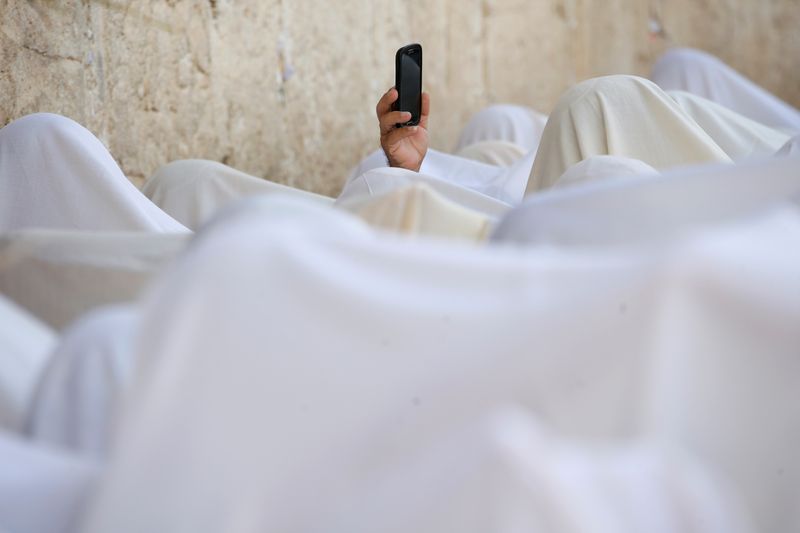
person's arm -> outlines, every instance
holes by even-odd
[[[382,96],[376,107],[376,113],[379,121],[381,146],[388,160],[390,166],[403,168],[418,172],[428,149],[428,134],[427,129],[430,106],[430,96],[426,93],[422,93],[421,112],[419,125],[396,128],[394,124],[406,122],[411,119],[411,112],[392,111],[392,105],[398,98],[398,91],[393,87]]]

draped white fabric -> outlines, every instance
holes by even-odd
[[[5,297],[0,293],[0,429],[11,431],[20,431],[28,413],[34,390],[46,365],[56,341],[55,332]]]
[[[457,151],[455,155],[496,166],[509,167],[526,155],[529,151],[519,145],[505,141],[499,140],[486,140],[471,144]]]
[[[386,167],[370,170],[348,182],[335,202],[337,206],[351,209],[362,204],[365,200],[384,195],[392,191],[414,184],[424,184],[449,200],[486,215],[495,218],[505,213],[510,206],[506,203],[467,187],[432,176],[403,169]]]
[[[30,228],[43,228],[112,231],[186,232],[186,228],[163,212],[142,194],[124,175],[114,160],[99,140],[82,126],[62,116],[42,113],[26,116],[0,129],[0,230],[5,231]]]
[[[505,141],[521,147],[526,151],[536,151],[548,117],[526,106],[507,104],[496,104],[488,106],[474,114],[463,129],[453,152],[458,152],[468,146],[483,141]]]
[[[584,81],[568,90],[562,97],[548,120],[526,189],[526,195],[552,186],[569,167],[589,157],[599,155],[611,155],[637,159],[659,170],[675,166],[718,161],[730,161],[729,157],[697,123],[670,97],[651,82],[634,76],[610,76]]]
[[[0,291],[54,328],[61,329],[86,312],[95,307],[134,300],[149,280],[183,250],[190,237],[189,233],[77,231],[51,230],[26,230],[0,234]],[[86,210],[91,211],[94,206],[87,203]]]
[[[657,170],[639,160],[616,156],[606,155],[589,156],[582,161],[571,166],[562,174],[552,188],[559,188],[612,178],[616,178],[630,175],[647,176],[654,176],[659,174]]]
[[[422,235],[449,238],[464,238],[474,240],[483,240],[489,235],[493,219],[486,214],[466,207],[451,200],[426,183],[418,181],[408,185],[397,188],[378,196],[368,195],[361,196],[351,201],[337,204],[354,213],[374,227],[410,235]],[[463,189],[458,196],[462,197],[473,191]],[[378,170],[370,173],[382,172]]]
[[[136,308],[129,306],[115,306],[96,310],[85,315],[62,334],[36,389],[25,425],[25,433],[32,439],[100,460],[104,458],[109,446],[109,435],[115,419],[118,399],[131,378],[133,363],[133,336],[138,315]]]
[[[75,457],[53,448],[36,444],[0,430],[0,512],[0,531],[12,533],[71,533],[79,530],[77,526],[85,510],[86,503],[90,498],[99,472],[97,466],[90,461]]]
[[[443,180],[403,169],[389,167],[372,169],[348,182],[336,202],[336,206],[358,215],[373,226],[406,234],[464,238],[475,240],[481,240],[487,237],[495,220],[509,209],[509,205],[474,190]]]
[[[394,451],[394,464],[375,479],[366,479],[358,502],[332,514],[325,526],[326,531],[359,531],[408,532],[460,531],[637,532],[747,532],[746,519],[739,518],[733,504],[707,474],[691,460],[649,442],[636,442],[619,446],[604,446],[560,438],[547,431],[529,414],[508,406],[451,427],[442,421],[443,428],[432,437],[426,436],[426,447],[413,445]]]
[[[684,91],[669,91],[668,93],[689,116],[696,122],[731,159],[736,160],[753,156],[774,155],[791,137],[785,132],[766,126],[711,101]]]
[[[800,156],[800,135],[797,135],[786,142],[778,151],[775,155],[782,156],[789,156],[791,155]]]
[[[231,202],[248,196],[267,194],[279,194],[299,196],[327,204],[333,203],[333,199],[320,195],[255,177],[214,161],[196,159],[176,161],[162,167],[144,184],[142,192],[163,210],[190,229],[195,230],[205,221]]]
[[[676,169],[656,178],[649,174],[636,175],[588,183],[583,186],[551,190],[531,196],[522,204],[505,215],[491,236],[493,240],[528,244],[599,245],[650,244],[684,235],[716,224],[748,218],[780,205],[800,201],[800,157],[760,159],[735,165],[709,165]]]
[[[518,204],[522,199],[535,156],[535,152],[529,153],[506,168],[479,162],[474,160],[429,149],[420,169],[420,174],[476,191],[508,204]],[[383,152],[379,149],[364,158],[352,171],[347,181],[349,183],[370,170],[389,167]]]
[[[348,215],[294,199],[263,199],[208,226],[189,253],[160,281],[144,305],[137,354],[141,364],[117,438],[108,473],[89,520],[87,531],[192,531],[396,531],[477,531],[545,527],[550,531],[725,531],[741,512],[754,518],[756,531],[777,532],[800,527],[795,497],[800,489],[800,468],[794,458],[800,431],[800,415],[792,407],[800,383],[797,350],[800,340],[800,216],[795,209],[749,219],[653,247],[606,249],[480,247],[378,236]],[[519,439],[500,438],[489,420],[509,406],[518,407],[578,448],[536,444],[529,422],[510,426]],[[670,450],[696,457],[710,481],[700,493],[689,463],[657,460]],[[619,443],[642,438],[649,442],[641,462]],[[591,450],[598,439],[612,447],[611,457]]]
[[[655,64],[652,70],[651,79],[663,89],[685,91],[715,102],[765,125],[800,134],[800,111],[745,77],[715,57],[702,51],[685,48],[674,48],[664,53]]]

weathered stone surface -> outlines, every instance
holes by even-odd
[[[59,112],[80,121],[103,140],[131,179],[138,183],[164,163],[178,158],[199,157],[219,160],[250,173],[322,193],[335,194],[357,159],[377,146],[374,102],[393,82],[393,53],[400,45],[418,40],[425,48],[424,83],[433,100],[432,146],[448,151],[471,113],[490,102],[513,102],[548,111],[565,88],[579,79],[610,73],[647,74],[654,58],[671,43],[708,49],[794,105],[800,105],[800,11],[795,0],[604,0],[347,0],[170,0],[133,2],[121,0],[0,0],[0,125],[34,111]]]

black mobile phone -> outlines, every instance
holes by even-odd
[[[422,45],[414,43],[401,48],[396,52],[396,81],[395,85],[399,96],[394,106],[395,110],[410,112],[412,116],[409,121],[397,124],[397,127],[419,125],[421,110],[422,78]]]

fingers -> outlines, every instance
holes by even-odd
[[[391,111],[379,117],[379,120],[381,135],[385,135],[399,123],[403,123],[407,122],[411,119],[412,115],[411,113],[403,111]]]
[[[427,130],[428,124],[428,119],[430,112],[430,96],[427,92],[423,92],[421,96],[421,109],[420,120],[419,125]]]
[[[382,96],[377,104],[376,109],[376,114],[379,119],[384,115],[392,110],[392,104],[396,101],[398,97],[398,93],[396,89],[392,87]]]
[[[398,92],[393,86],[381,97],[376,107],[376,113],[379,120],[381,135],[383,136],[389,134],[396,124],[406,122],[411,119],[411,114],[407,112],[393,111],[391,106],[398,98]],[[428,119],[430,112],[430,95],[424,91],[421,96],[421,109],[419,126],[423,128],[427,129],[428,125]]]
[[[382,143],[386,146],[390,146],[395,144],[408,137],[415,135],[418,131],[419,126],[409,126],[411,127],[396,128],[387,133],[382,136]]]

